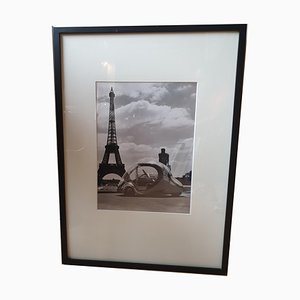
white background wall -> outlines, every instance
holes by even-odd
[[[299,174],[299,96],[300,68],[299,19],[297,1],[288,0],[284,1],[216,1],[133,1],[38,1],[2,1],[0,13],[1,31],[0,53],[1,95],[0,123],[1,136],[0,245],[1,299],[202,299],[299,299],[300,291],[298,286],[300,261]],[[228,277],[129,270],[65,266],[60,264],[60,244],[55,122],[51,26],[82,26],[174,24],[211,24],[216,23],[248,23],[248,42],[237,173],[229,270]]]

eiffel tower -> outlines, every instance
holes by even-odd
[[[110,100],[109,117],[108,128],[107,143],[105,147],[105,152],[102,161],[99,165],[98,172],[98,184],[99,186],[104,176],[108,174],[116,174],[122,177],[125,172],[125,166],[122,162],[121,157],[119,151],[119,147],[117,144],[116,126],[115,121],[115,117],[114,100],[115,96],[112,86],[109,95]],[[115,154],[115,163],[109,163],[110,154]]]

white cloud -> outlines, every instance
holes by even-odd
[[[151,89],[147,90],[146,89],[142,95],[146,98],[148,96],[150,96],[149,100],[153,102],[159,102],[168,92],[168,91],[165,87],[157,86],[152,86]]]
[[[194,122],[194,121],[190,119],[189,114],[185,108],[169,108],[165,115],[162,115],[162,119],[153,121],[149,124],[153,124],[157,123],[157,121],[161,122],[161,125],[165,128],[173,128],[185,126],[193,126]]]
[[[182,85],[178,85],[178,88],[177,86],[176,91],[181,91],[179,92],[184,91],[190,88],[192,86],[189,84],[180,84]]]
[[[185,108],[172,108],[168,106],[164,105],[159,105],[143,100],[138,100],[140,101],[133,102],[121,107],[116,110],[116,118],[121,121],[117,124],[119,128],[130,128],[139,124],[144,124],[146,123],[150,125],[159,125],[164,128],[174,128],[186,126],[193,126],[194,121],[190,119],[189,114]]]
[[[130,142],[128,143],[122,143],[122,150],[127,151],[133,151],[146,153],[147,152],[151,152],[153,151],[153,147],[150,147],[152,146],[142,144],[138,145],[134,143]]]

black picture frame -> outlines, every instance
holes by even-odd
[[[190,273],[223,275],[227,275],[230,243],[230,238],[234,192],[238,145],[239,128],[241,109],[244,67],[245,63],[246,39],[247,24],[223,24],[221,25],[182,25],[160,26],[124,26],[102,27],[53,27],[53,46],[56,116],[57,143],[58,163],[59,195],[61,230],[61,241],[62,263],[69,265],[91,266],[115,268],[135,269]],[[192,33],[200,34],[205,33],[232,33],[230,32],[238,33],[238,40],[234,92],[230,150],[226,203],[223,235],[222,260],[220,267],[211,267],[203,265],[192,265],[155,263],[151,263],[140,261],[123,261],[107,259],[94,259],[81,257],[75,258],[69,255],[69,228],[68,223],[66,198],[68,197],[66,193],[66,146],[65,129],[64,86],[63,53],[62,37],[66,36],[93,35],[112,35],[116,36],[124,34],[146,34],[153,33],[158,34],[163,33],[167,34]]]

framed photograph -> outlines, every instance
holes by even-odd
[[[223,275],[227,276],[236,164],[246,43],[246,24],[222,25],[139,26],[127,27],[53,27],[53,36],[58,158],[61,227],[62,259],[63,264]]]

